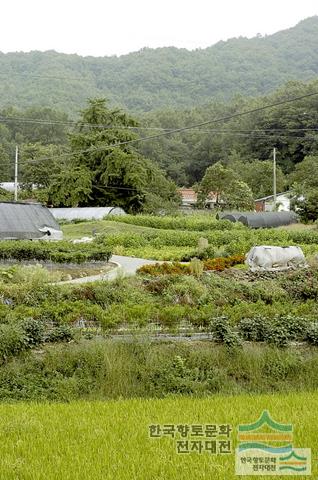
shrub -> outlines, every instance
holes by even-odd
[[[314,322],[316,323],[312,323],[308,328],[306,336],[306,340],[311,344],[317,346],[318,344],[318,322]]]
[[[52,242],[40,241],[16,240],[18,241],[0,241],[0,259],[5,260],[10,259],[14,259],[19,261],[26,260],[51,261],[59,263],[82,263],[88,261],[95,261],[100,260],[105,261],[109,261],[112,253],[110,248],[107,248],[102,245],[98,246],[97,244],[73,244],[69,242],[63,241]]]
[[[74,329],[73,329],[68,325],[64,324],[55,327],[50,330],[47,334],[45,338],[46,343],[47,342],[67,342],[71,341],[74,337]]]
[[[238,323],[239,332],[245,340],[260,342],[265,341],[278,347],[286,347],[291,340],[295,340],[300,341],[306,339],[307,323],[306,318],[289,315],[277,316],[270,318],[259,315],[253,318],[244,318]]]
[[[231,230],[242,228],[242,225],[238,226],[229,221],[225,220],[222,221],[216,220],[215,216],[210,213],[205,215],[201,215],[183,216],[185,215],[167,216],[162,217],[151,215],[128,215],[121,217],[115,216],[106,218],[117,222],[159,229],[188,230],[192,231]]]
[[[43,342],[44,338],[44,326],[42,322],[31,317],[27,317],[22,320],[20,324],[25,334],[25,341],[27,347],[31,348]]]
[[[235,265],[242,264],[245,262],[245,256],[243,255],[234,255],[236,256],[223,257],[211,259],[204,261],[204,270],[209,270],[222,271]]]
[[[193,259],[199,272],[201,269],[201,264],[198,263],[198,259],[194,260],[193,258],[189,266],[178,262],[168,263],[165,262],[160,264],[158,263],[154,265],[145,265],[141,267],[137,270],[137,273],[151,275],[155,276],[162,275],[175,275],[186,274],[186,275],[195,274],[197,277],[197,273],[194,273],[193,266],[194,267]],[[242,264],[245,260],[245,256],[233,256],[224,258],[222,257],[218,258],[210,259],[203,261],[203,270],[208,271],[222,271],[235,265]]]
[[[266,339],[269,344],[272,344],[278,347],[283,348],[287,347],[290,339],[290,335],[287,327],[281,323],[274,323],[270,325],[269,326],[267,333],[267,337]]]
[[[221,343],[225,344],[229,348],[234,348],[242,345],[239,337],[237,333],[233,330],[229,323],[228,319],[225,317],[219,317],[212,320],[211,325],[211,331],[213,338],[217,343]]]
[[[11,356],[17,355],[28,347],[28,340],[26,334],[21,325],[1,324],[0,327],[0,358],[4,361]]]
[[[174,281],[169,283],[166,288],[162,291],[162,295],[164,299],[168,302],[173,304],[184,305],[197,305],[203,303],[208,294],[208,291],[205,285],[197,279],[191,276],[181,276],[176,278]]]
[[[191,273],[189,266],[176,262],[170,263],[164,263],[160,264],[158,263],[154,265],[144,265],[137,270],[137,273],[147,275],[157,276],[162,275],[176,275],[185,274],[189,275]]]
[[[260,316],[252,318],[244,318],[239,322],[238,326],[239,332],[243,339],[249,341],[261,342],[265,341],[268,329],[267,323],[265,319]]]

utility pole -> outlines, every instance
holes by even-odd
[[[14,201],[17,201],[18,197],[18,146],[16,146],[15,155],[15,166],[14,183]]]
[[[273,153],[273,198],[274,204],[273,209],[275,212],[277,199],[276,182],[276,149],[274,146]]]

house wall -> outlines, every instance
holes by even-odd
[[[285,195],[278,195],[277,198],[276,205],[278,205],[277,211],[290,211],[290,199]],[[273,199],[270,199],[265,201],[265,211],[273,211],[274,209],[274,203]]]
[[[264,200],[260,200],[255,202],[255,208],[256,212],[260,212],[265,211],[265,202]]]

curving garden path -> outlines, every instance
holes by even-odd
[[[132,257],[124,256],[113,255],[109,261],[116,265],[114,269],[107,273],[84,277],[74,279],[68,281],[58,282],[58,284],[79,284],[97,281],[100,280],[111,280],[115,279],[118,275],[126,276],[135,275],[138,268],[144,265],[149,264],[155,264],[161,262],[151,260]]]

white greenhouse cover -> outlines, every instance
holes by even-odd
[[[11,239],[35,239],[56,240],[60,240],[63,238],[63,234],[58,224],[48,209],[44,206],[38,203],[10,202],[0,202],[0,240]]]
[[[51,212],[56,219],[75,220],[101,220],[105,217],[109,215],[126,215],[125,211],[119,207],[76,207],[74,208],[50,208]]]

